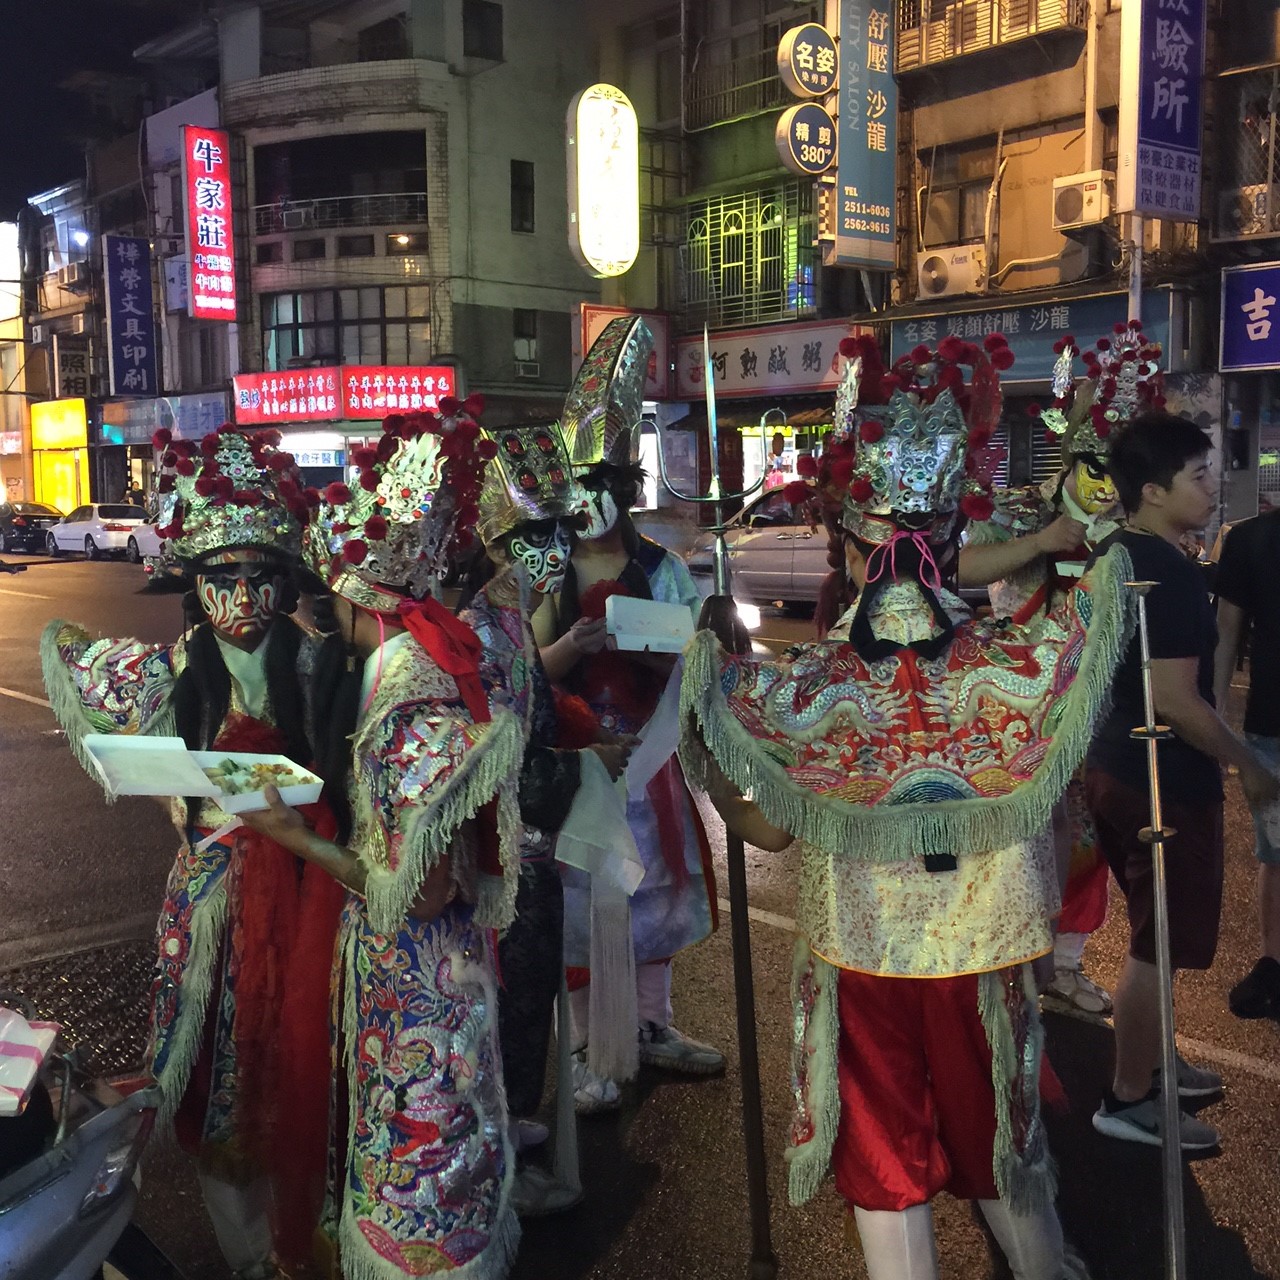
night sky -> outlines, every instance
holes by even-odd
[[[95,120],[78,97],[58,88],[58,83],[79,69],[129,71],[132,50],[169,24],[164,13],[174,13],[174,6],[142,0],[0,0],[0,218],[10,220],[27,197],[84,175],[84,139],[101,130],[101,120]],[[202,6],[189,0],[176,10],[194,17]]]

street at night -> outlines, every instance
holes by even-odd
[[[75,619],[97,634],[170,640],[180,626],[180,595],[145,588],[141,570],[129,564],[10,557],[29,571],[0,578],[0,764],[6,784],[0,792],[0,987],[15,986],[92,1043],[103,1071],[135,1076],[142,1067],[152,930],[176,836],[156,802],[127,798],[110,807],[73,758],[45,703],[36,652],[38,632],[51,617]],[[749,1246],[722,831],[709,809],[723,917],[718,934],[677,962],[674,1001],[678,1025],[725,1050],[730,1064],[724,1077],[688,1084],[646,1068],[614,1116],[579,1121],[586,1201],[564,1216],[528,1222],[513,1276],[521,1280],[667,1280],[673,1276],[727,1280],[746,1275]],[[1221,1154],[1185,1164],[1191,1275],[1223,1280],[1280,1276],[1280,1194],[1274,1174],[1280,1093],[1276,1024],[1239,1022],[1226,1011],[1226,990],[1251,965],[1256,945],[1250,827],[1235,783],[1228,783],[1228,888],[1219,958],[1211,972],[1180,979],[1179,1034],[1185,1056],[1223,1072],[1226,1096],[1204,1113],[1225,1134]],[[1098,1280],[1155,1280],[1163,1274],[1158,1150],[1107,1141],[1088,1122],[1111,1071],[1111,1035],[1107,1024],[1049,1015],[1049,1054],[1070,1098],[1070,1111],[1049,1116],[1064,1225]],[[797,857],[747,851],[774,1243],[782,1276],[837,1280],[864,1276],[860,1256],[845,1240],[844,1214],[830,1184],[802,1210],[787,1206],[782,1148],[788,1120],[788,998]],[[187,1157],[158,1141],[145,1158],[138,1220],[190,1280],[226,1280]],[[989,1274],[986,1247],[967,1207],[942,1196],[936,1204],[942,1273],[950,1280],[976,1280]],[[1111,920],[1090,944],[1086,966],[1103,985],[1113,986],[1123,946],[1122,918],[1113,900]],[[767,611],[760,631],[776,647],[808,636],[811,622]]]

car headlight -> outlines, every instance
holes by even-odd
[[[736,608],[741,621],[748,631],[754,631],[759,628],[761,620],[760,610],[755,604],[741,601],[735,601]]]

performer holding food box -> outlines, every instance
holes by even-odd
[[[341,886],[270,839],[239,825],[232,812],[264,803],[263,787],[297,781],[316,799],[320,781],[302,767],[311,761],[301,676],[314,660],[315,643],[289,616],[296,597],[292,577],[314,491],[305,490],[292,456],[280,450],[278,432],[245,434],[228,425],[196,444],[156,433],[162,460],[162,533],[187,571],[189,629],[172,645],[92,637],[76,624],[52,621],[40,641],[45,681],[51,703],[78,757],[109,794],[168,794],[181,842],[160,915],[156,972],[152,989],[151,1068],[166,1098],[162,1117],[196,1158],[204,1199],[228,1265],[241,1280],[278,1275],[276,1256],[304,1253],[319,1215],[324,1179],[329,1069],[327,1007],[332,947],[343,897]],[[333,828],[326,809],[311,814],[318,829]]]

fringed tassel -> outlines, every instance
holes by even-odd
[[[556,1003],[556,1045],[557,1063],[556,1086],[556,1121],[553,1172],[555,1179],[560,1185],[578,1194],[582,1190],[577,1136],[577,1121],[572,1070],[572,1040],[567,982],[562,969],[559,994]],[[636,1040],[633,1024],[632,1042]]]
[[[498,711],[482,740],[466,754],[449,779],[442,794],[415,811],[400,848],[397,868],[373,867],[366,883],[366,902],[371,925],[379,933],[394,933],[403,921],[427,875],[450,848],[458,827],[497,794],[500,800],[500,835],[504,833],[502,853],[505,886],[497,903],[514,905],[514,878],[518,873],[515,833],[518,828],[510,816],[516,784],[524,752],[524,730],[518,718],[510,711]],[[501,913],[491,890],[487,906]],[[363,744],[357,741],[354,754],[360,758]],[[479,923],[495,923],[487,918]]]
[[[1081,605],[1086,627],[1078,673],[1061,701],[1043,762],[1029,781],[1000,797],[872,806],[854,804],[812,791],[790,778],[772,743],[757,741],[733,714],[726,701],[721,664],[724,655],[713,633],[700,630],[686,651],[680,713],[686,725],[693,716],[705,743],[728,778],[753,799],[769,822],[822,849],[877,862],[901,861],[932,853],[974,854],[1030,838],[1048,825],[1053,804],[1063,792],[1087,750],[1096,721],[1109,703],[1112,677],[1132,633],[1135,608],[1124,584],[1133,571],[1127,552],[1118,545],[1090,572],[1091,592]],[[700,778],[699,747],[688,728],[681,758],[691,777]]]
[[[155,1077],[162,1094],[162,1103],[157,1115],[157,1124],[163,1132],[171,1132],[174,1118],[188,1085],[193,1067],[203,1042],[206,1019],[226,921],[227,905],[225,886],[220,880],[192,910],[190,956],[184,969],[175,1024],[169,1035],[170,1043],[165,1066]]]
[[[979,1012],[992,1054],[992,1075],[996,1104],[996,1129],[993,1171],[999,1197],[1013,1213],[1026,1216],[1053,1204],[1056,1194],[1056,1175],[1039,1111],[1039,1070],[1043,1047],[1043,1032],[1030,964],[980,975],[978,987]]]
[[[807,940],[802,937],[797,941],[793,959],[792,990],[793,1017],[792,1084],[797,1108],[785,1157],[788,1167],[788,1198],[793,1205],[803,1205],[817,1192],[828,1170],[839,1121],[838,1058],[839,1018],[837,996],[838,970],[810,950]]]
[[[638,1022],[635,961],[629,900],[625,892],[599,875],[591,877],[590,959],[588,1067],[597,1075],[620,1083],[634,1079],[639,1069]]]
[[[508,779],[500,787],[497,795],[498,839],[503,874],[500,878],[487,875],[479,876],[476,893],[476,923],[482,927],[502,931],[510,925],[516,914],[515,906],[519,880],[519,841],[521,830],[517,785]]]

